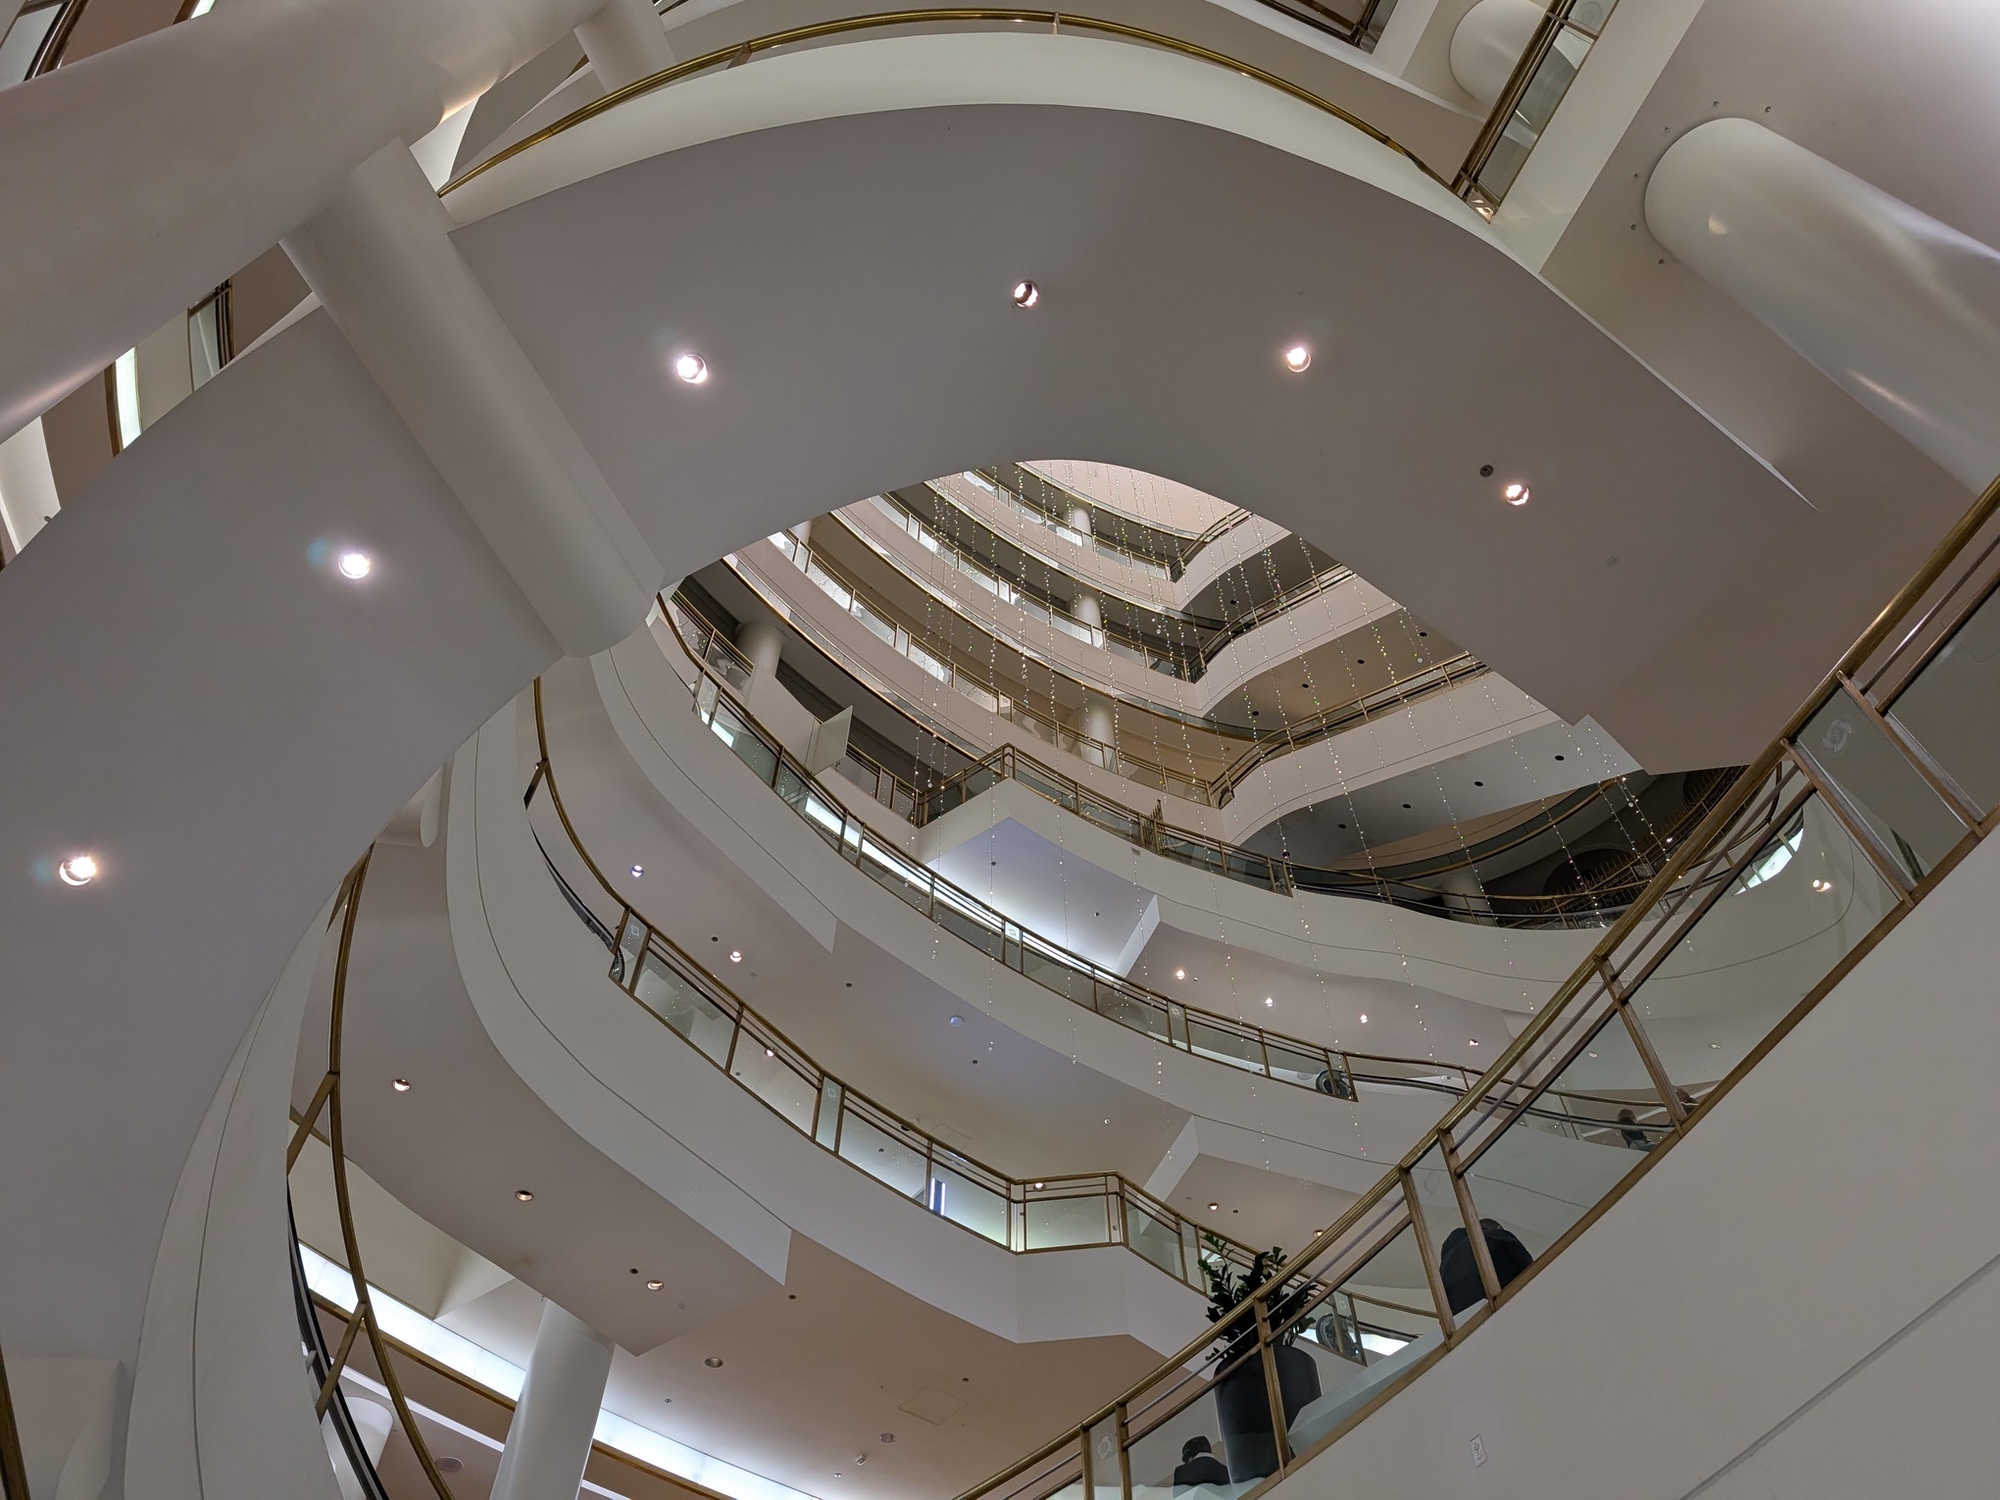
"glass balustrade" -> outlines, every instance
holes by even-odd
[[[2000,755],[1992,729],[2000,691],[2000,483],[1995,483],[1764,754],[1734,783],[1555,997],[1389,1175],[1212,1331],[1078,1427],[966,1493],[960,1500],[1035,1500],[1066,1493],[1169,1496],[1206,1482],[1222,1495],[1246,1494],[1320,1451],[1434,1362],[1632,1185],[1978,843],[2000,790]]]

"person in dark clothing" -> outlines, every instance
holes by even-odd
[[[1644,1152],[1652,1150],[1653,1142],[1643,1129],[1638,1128],[1636,1113],[1630,1108],[1620,1109],[1617,1119],[1620,1129],[1619,1133],[1627,1146],[1634,1150]]]
[[[1439,1270],[1450,1309],[1455,1316],[1485,1299],[1471,1240],[1463,1228],[1457,1228],[1447,1236],[1440,1251]],[[1495,1270],[1499,1289],[1503,1290],[1532,1263],[1533,1258],[1516,1236],[1492,1218],[1481,1218],[1480,1225]]]
[[[1187,1440],[1183,1447],[1181,1464],[1174,1470],[1173,1481],[1176,1492],[1199,1485],[1227,1486],[1230,1482],[1228,1470],[1213,1454],[1209,1437],[1198,1435]]]

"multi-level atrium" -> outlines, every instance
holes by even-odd
[[[6,1500],[130,1497],[1237,1500],[1250,1494],[1780,1496],[1990,1492],[1982,1422],[2000,1324],[2000,1218],[1984,1183],[2000,782],[2000,213],[1986,141],[2000,20],[1959,0],[1883,15],[1849,0],[1081,0],[1076,10],[726,0],[0,0],[0,838],[0,1489]]]

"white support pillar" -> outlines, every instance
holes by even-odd
[[[1101,762],[1106,770],[1117,770],[1115,747],[1116,743],[1115,717],[1112,704],[1106,699],[1092,693],[1086,697],[1080,716],[1080,727],[1084,735],[1106,747]]]
[[[2000,253],[1754,122],[1724,118],[1695,127],[1669,148],[1654,170],[1645,195],[1647,224],[1661,244],[1760,321],[1874,414],[1976,492],[2000,473]]]
[[[1067,514],[1067,526],[1087,538],[1094,534],[1092,514],[1088,507],[1080,503],[1069,506]]]
[[[370,1465],[379,1466],[395,1419],[389,1406],[381,1402],[356,1396],[350,1391],[346,1396],[348,1409]],[[328,1415],[321,1420],[322,1432],[343,1500],[362,1500],[363,1484],[359,1475],[355,1473],[338,1436],[332,1417]]]
[[[759,616],[744,620],[738,628],[736,643],[751,662],[759,679],[774,679],[781,655],[782,633],[776,621],[768,617]]]
[[[162,29],[0,92],[0,142],[34,142],[34,149],[0,152],[0,263],[9,267],[0,287],[0,437],[8,436],[322,209],[361,163],[392,140],[413,141],[601,8],[604,0],[290,0],[278,5],[225,3],[195,20]]]
[[[574,30],[606,94],[670,67],[676,61],[660,17],[650,0],[606,0],[601,9]]]
[[[576,433],[450,239],[450,220],[406,146],[394,141],[362,164],[326,210],[282,242],[288,254],[563,649],[578,657],[606,649],[642,626],[665,572],[608,486]]]
[[[513,1415],[491,1493],[491,1500],[575,1500],[582,1480],[612,1360],[613,1343],[552,1302],[545,1302],[525,1383]]]
[[[1071,600],[1070,613],[1080,622],[1088,626],[1095,632],[1101,633],[1102,627],[1101,601],[1096,593],[1086,590],[1079,590]]]

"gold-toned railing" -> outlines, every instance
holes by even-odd
[[[1120,1243],[1162,1271],[1199,1290],[1212,1263],[1249,1266],[1256,1251],[1197,1224],[1116,1172],[1014,1178],[950,1145],[831,1074],[615,890],[583,843],[563,803],[550,754],[539,679],[533,691],[539,759],[523,801],[531,808],[542,791],[563,836],[557,846],[580,861],[588,877],[572,882],[537,834],[545,862],[569,906],[610,953],[608,978],[704,1058],[808,1139],[888,1188],[981,1238],[1017,1253]]]
[[[365,1494],[381,1500],[383,1489],[348,1414],[340,1382],[359,1335],[365,1334],[398,1421],[438,1499],[453,1500],[449,1486],[435,1463],[401,1388],[373,1302],[361,1254],[350,1200],[344,1143],[341,1082],[346,990],[360,898],[373,849],[350,870],[336,898],[335,916],[340,926],[330,1005],[326,1071],[304,1113],[294,1112],[295,1128],[285,1157],[288,1176],[323,1115],[327,1125],[322,1139],[330,1154],[333,1186],[347,1271],[354,1284],[355,1304],[332,1351],[327,1350],[299,1257],[296,1232],[293,1237],[294,1286],[309,1369],[317,1383],[314,1417],[332,1417],[344,1451]]]
[[[2000,482],[1996,480],[1856,643],[1541,1013],[1378,1185],[1211,1331],[1089,1419],[960,1497],[1042,1500],[1081,1484],[1085,1495],[1169,1485],[1185,1438],[1218,1434],[1231,1479],[1255,1493],[1330,1444],[1452,1348],[1631,1187],[2000,822]],[[1553,1131],[1546,1102],[1576,1084],[1624,1103],[1589,1132]],[[1727,1006],[1743,1036],[1727,1044],[1642,1018],[1640,1013],[1705,1014]],[[1708,968],[1723,933],[1732,939],[1738,960]]]

